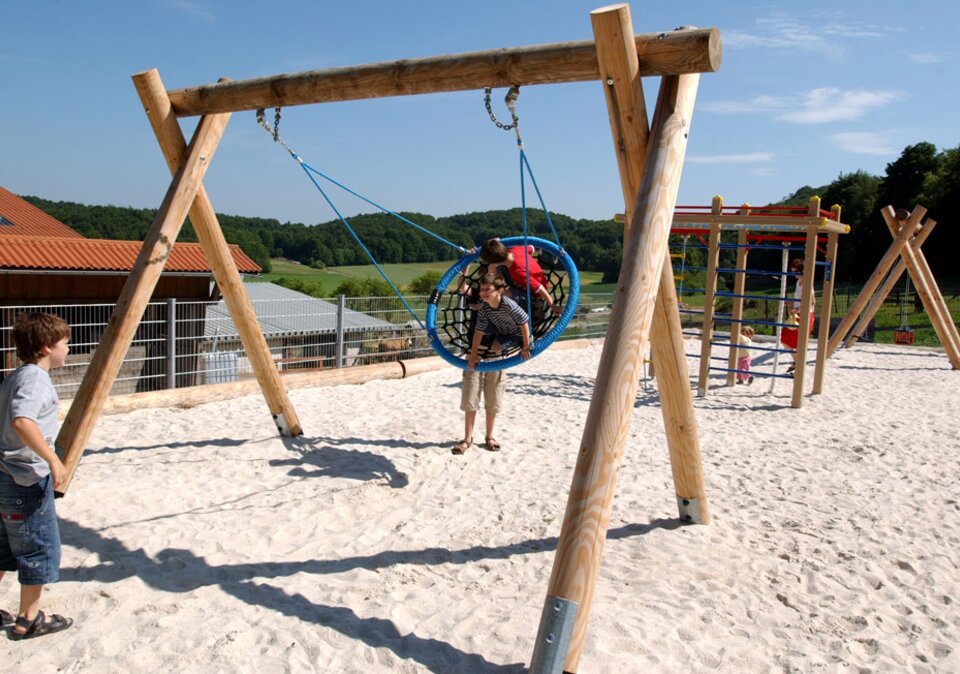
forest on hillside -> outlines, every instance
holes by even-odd
[[[820,195],[824,209],[838,203],[842,208],[842,221],[852,226],[851,233],[841,239],[837,278],[842,281],[862,281],[872,272],[892,240],[879,211],[887,205],[910,210],[919,203],[928,209],[927,217],[940,223],[923,249],[936,277],[956,282],[960,269],[953,258],[960,249],[960,229],[953,220],[960,211],[960,147],[940,151],[931,143],[922,142],[906,147],[898,158],[887,165],[883,177],[860,171],[843,174],[827,185],[801,187],[775,205],[806,205],[809,196]],[[315,267],[368,264],[367,258],[337,219],[312,225],[261,218],[217,214],[228,242],[237,244],[267,272],[272,258],[283,257]],[[358,215],[349,221],[378,263],[410,263],[453,259],[455,250],[384,213]],[[553,212],[549,216],[561,242],[581,270],[603,272],[604,282],[616,281],[622,253],[622,225],[610,220],[575,219]],[[88,238],[143,240],[156,210],[59,202],[33,196],[22,197]],[[420,213],[400,214],[450,242],[467,247],[491,237],[518,235],[522,230],[520,208],[437,217]],[[531,235],[553,239],[543,211],[530,209],[527,216]],[[197,241],[188,220],[179,238],[183,241]]]

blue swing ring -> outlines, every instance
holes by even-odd
[[[567,295],[564,301],[561,314],[541,336],[532,335],[531,358],[543,351],[562,334],[575,313],[579,298],[579,275],[575,264],[568,254],[556,244],[540,238],[523,236],[505,238],[501,240],[505,247],[530,245],[547,253],[557,259],[557,271],[565,272],[568,282]],[[430,297],[426,309],[426,330],[431,346],[438,355],[451,365],[466,370],[468,365],[466,359],[451,352],[437,330],[438,305],[442,296],[448,293],[447,289],[461,271],[465,269],[479,257],[479,250],[461,257],[439,280]],[[518,353],[511,356],[478,362],[474,370],[481,372],[497,371],[518,365],[524,361]],[[470,310],[463,308],[464,315]]]

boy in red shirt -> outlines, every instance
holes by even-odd
[[[481,261],[489,265],[506,265],[508,274],[516,287],[522,291],[527,287],[528,267],[530,290],[533,295],[540,297],[551,311],[555,314],[559,311],[546,285],[546,280],[542,269],[537,261],[533,256],[531,246],[526,253],[522,245],[508,248],[498,239],[490,239],[481,247],[479,256]]]

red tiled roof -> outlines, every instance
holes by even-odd
[[[0,223],[0,237],[14,236],[55,237],[78,239],[83,239],[82,235],[22,199],[16,195],[0,187],[0,215],[3,219]]]
[[[79,237],[73,238],[25,236],[6,236],[0,244],[0,269],[94,271],[131,271],[142,245],[139,241],[102,240]],[[199,243],[176,243],[164,266],[164,272],[210,272],[211,268]],[[256,273],[260,271],[259,266],[236,245],[229,245],[230,251],[239,271],[243,273]]]

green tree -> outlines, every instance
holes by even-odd
[[[387,282],[379,278],[366,278],[362,279],[347,279],[340,283],[334,291],[334,295],[344,295],[348,297],[384,297],[394,295],[394,293]]]
[[[427,272],[413,280],[410,285],[410,292],[415,295],[427,295],[431,294],[442,276],[439,272],[432,272]]]

